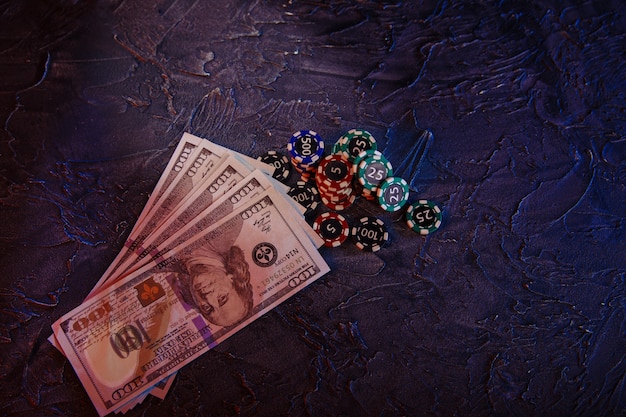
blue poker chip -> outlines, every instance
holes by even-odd
[[[324,153],[324,141],[320,135],[311,130],[301,130],[294,133],[288,143],[287,147],[291,160],[294,165],[311,165],[317,163]]]

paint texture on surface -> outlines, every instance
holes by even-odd
[[[626,411],[624,308],[626,304],[626,144],[625,85],[626,6],[620,1],[385,2],[173,1],[8,1],[0,6],[0,264],[0,414],[9,416],[96,415],[88,398],[64,357],[47,343],[51,323],[81,302],[119,251],[180,138],[187,131],[256,158],[269,149],[284,152],[293,131],[313,129],[331,144],[352,127],[372,132],[381,151],[411,187],[410,200],[431,199],[443,208],[440,230],[424,238],[406,227],[402,213],[386,213],[362,198],[343,213],[352,220],[369,214],[384,219],[391,240],[377,253],[364,253],[351,244],[321,250],[332,272],[181,371],[165,400],[148,399],[128,415],[461,416],[489,415],[614,416]]]

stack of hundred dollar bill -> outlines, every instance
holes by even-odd
[[[177,371],[329,271],[318,251],[323,242],[303,219],[303,208],[286,195],[287,187],[272,178],[273,167],[185,132],[121,251],[82,304],[55,322],[50,340],[69,360],[100,415],[127,411],[151,394],[163,399],[170,387]]]

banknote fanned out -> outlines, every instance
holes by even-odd
[[[271,178],[271,167],[262,167],[254,160],[185,133],[168,166],[169,170],[157,184],[167,190],[155,189],[152,195],[157,195],[139,218],[131,236],[141,238],[141,244],[133,246],[127,244],[84,302],[53,324],[53,334],[50,339],[68,358],[100,415],[128,411],[150,394],[163,398],[178,370],[328,272],[329,268],[317,250],[323,244],[302,217],[302,211],[286,194],[285,187]],[[195,181],[171,174],[173,165],[180,171],[188,174],[191,164],[200,162],[194,156],[211,154],[212,164],[200,164],[203,171]],[[180,148],[193,146],[186,161],[180,157]]]

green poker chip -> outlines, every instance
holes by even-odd
[[[351,129],[337,141],[342,145],[339,147],[342,154],[353,164],[360,153],[367,150],[377,150],[377,143],[372,134],[365,130]]]
[[[435,231],[440,227],[442,220],[442,213],[440,208],[434,203],[427,200],[420,200],[408,206],[406,213],[406,222],[409,228],[423,235],[427,235]]]
[[[333,154],[338,154],[342,153],[342,146],[341,137],[333,146],[331,152]]]
[[[401,177],[388,177],[380,184],[377,190],[377,198],[380,205],[385,211],[395,212],[401,209],[406,203],[409,197],[409,187],[407,182]]]
[[[370,191],[375,192],[378,186],[388,177],[393,176],[393,169],[391,163],[381,154],[373,154],[375,155],[367,156],[360,161],[357,170],[357,177],[360,184],[366,189]]]
[[[356,176],[358,172],[358,168],[361,161],[366,158],[373,155],[378,155],[382,156],[382,155],[381,151],[369,149],[371,150],[366,150],[361,152],[354,160],[352,166],[352,171],[355,176]]]

